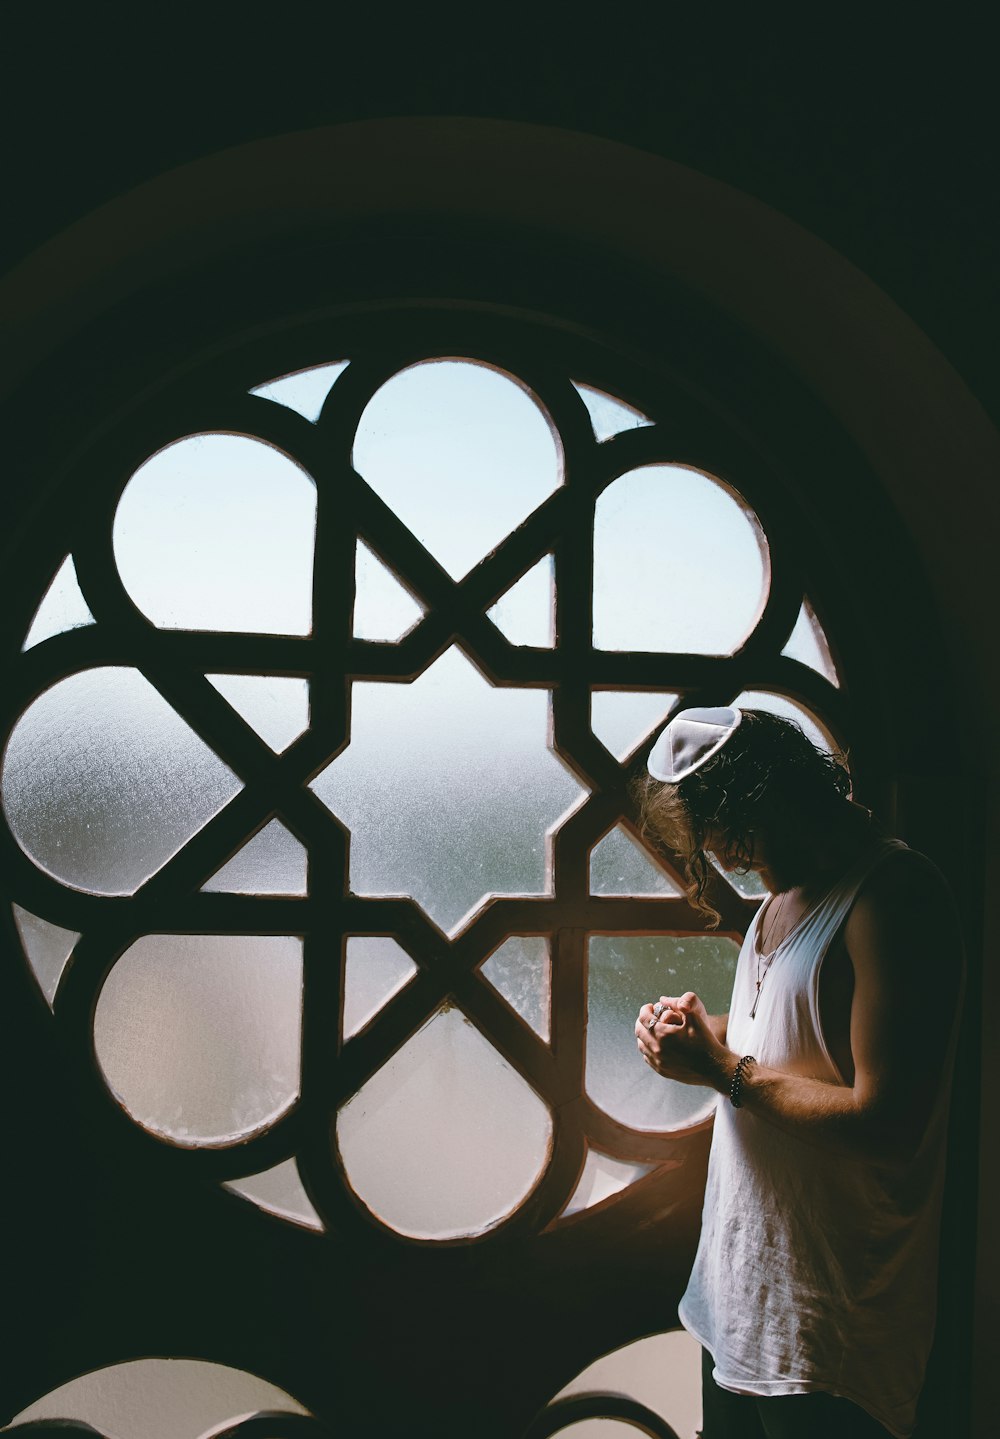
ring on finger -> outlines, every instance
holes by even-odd
[[[652,1010],[653,1015],[657,1020],[662,1014],[666,1006],[661,1002],[659,1001],[653,1005]]]

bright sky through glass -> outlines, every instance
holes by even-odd
[[[659,463],[634,470],[614,481],[597,501],[594,544],[594,645],[601,649],[730,655],[752,631],[766,597],[768,577],[759,524],[728,490],[697,470]]]
[[[155,624],[167,628],[304,635],[311,630],[312,578],[316,499],[314,483],[287,455],[257,440],[242,435],[204,434],[181,439],[155,454],[135,472],[122,494],[114,524],[114,552],[122,580],[132,600]]]
[[[542,407],[525,389],[503,373],[467,361],[443,360],[419,364],[396,374],[376,392],[361,417],[354,448],[354,466],[455,579],[461,578],[562,483],[562,456]]]
[[[347,361],[328,364],[294,373],[273,380],[253,389],[251,393],[271,400],[295,411],[311,422],[318,421],[324,403],[335,381],[347,367]]]
[[[574,386],[587,408],[596,439],[601,442],[627,430],[649,426],[654,423],[640,411],[598,389],[581,383],[573,382]]]
[[[23,646],[25,651],[47,638],[71,629],[92,624],[94,617],[80,590],[74,562],[71,556],[67,556],[60,567],[36,612]]]

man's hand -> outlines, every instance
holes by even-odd
[[[662,1008],[658,1016],[652,1004],[646,1004],[640,1010],[635,1032],[640,1055],[659,1075],[688,1084],[707,1085],[721,1090],[728,1084],[727,1067],[731,1055],[717,1035],[718,1021],[709,1016],[701,1000],[691,991],[679,997],[660,996],[659,1004]]]

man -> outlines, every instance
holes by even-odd
[[[709,851],[728,869],[756,870],[770,892],[743,942],[729,1015],[710,1016],[695,993],[664,997],[641,1008],[635,1033],[642,1058],[663,1077],[716,1088],[718,1095],[699,1250],[678,1314],[704,1351],[704,1439],[810,1439],[911,1434],[933,1328],[948,1096],[963,975],[957,919],[946,885],[931,862],[878,831],[869,812],[849,800],[847,772],[791,723],[764,712],[725,708],[684,710],[667,725],[650,754],[642,806],[645,829],[685,858],[690,901],[719,922],[706,897]]]

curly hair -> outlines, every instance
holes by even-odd
[[[797,723],[762,710],[743,710],[742,722],[720,750],[691,774],[677,783],[664,783],[644,773],[633,785],[641,833],[682,858],[688,899],[716,928],[721,916],[705,897],[711,873],[705,841],[710,833],[722,833],[725,862],[745,874],[754,862],[756,835],[780,833],[795,816],[821,816],[850,795],[851,785],[844,754],[829,754],[812,743]]]

